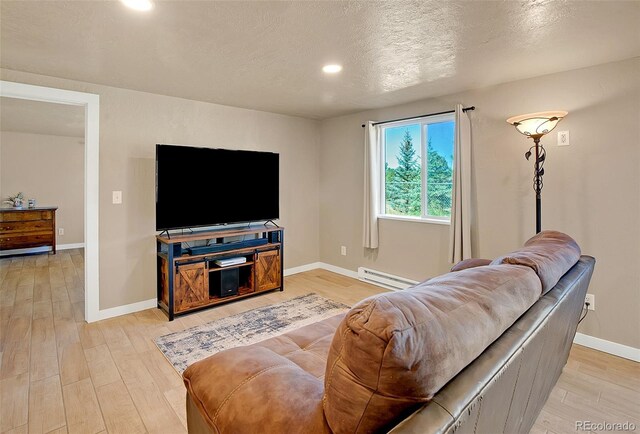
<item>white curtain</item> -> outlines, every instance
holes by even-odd
[[[365,135],[364,188],[364,233],[363,244],[365,248],[373,249],[377,249],[379,244],[378,233],[378,216],[380,209],[380,195],[381,181],[380,177],[381,169],[381,128],[373,125],[374,121],[369,121],[365,126]]]
[[[457,104],[455,110],[455,131],[453,184],[450,235],[449,261],[453,263],[472,257],[471,242],[471,130],[469,115],[463,109],[462,104]]]

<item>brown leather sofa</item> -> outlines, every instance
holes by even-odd
[[[545,231],[529,240],[522,249],[494,260],[468,261],[456,265],[453,272],[431,279],[405,291],[379,294],[359,302],[347,313],[250,346],[230,349],[193,364],[183,373],[187,391],[187,412],[189,433],[365,433],[374,432],[415,433],[467,432],[482,433],[528,433],[566,363],[595,262],[593,258],[580,255],[580,249],[571,238],[558,232]]]

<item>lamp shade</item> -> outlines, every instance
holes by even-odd
[[[546,112],[540,112],[516,116],[507,119],[508,123],[516,127],[519,132],[527,137],[538,138],[548,133],[554,129],[559,121],[563,119],[568,113],[567,111],[548,111]]]

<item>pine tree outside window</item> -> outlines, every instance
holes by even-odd
[[[447,114],[383,125],[383,162],[381,217],[428,221],[439,223],[446,223],[450,222],[453,174],[455,116]]]

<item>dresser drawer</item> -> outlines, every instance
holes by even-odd
[[[52,232],[53,228],[53,220],[34,220],[32,221],[20,221],[4,222],[0,222],[0,233],[4,236],[11,234],[18,233],[24,233],[46,231]]]
[[[36,211],[5,211],[0,213],[0,223],[5,222],[18,222],[23,221],[46,220],[53,220],[53,212],[48,210],[42,211],[38,210]]]
[[[43,234],[37,235],[17,235],[13,236],[9,235],[5,236],[0,236],[0,250],[18,249],[45,246],[53,244],[53,234]]]

